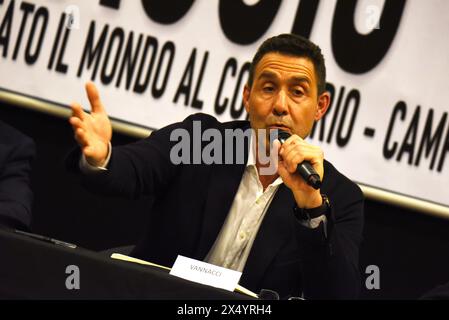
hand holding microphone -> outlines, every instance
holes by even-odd
[[[324,157],[323,151],[319,147],[311,145],[302,140],[299,136],[292,136],[287,132],[280,130],[278,136],[276,144],[276,148],[279,148],[279,155],[282,159],[278,164],[278,172],[284,183],[292,192],[299,208],[315,208],[321,206],[323,202],[320,189],[321,185],[321,179],[324,175],[324,169],[323,165]]]
[[[319,189],[321,186],[321,180],[319,174],[317,173],[309,161],[303,161],[297,165],[296,172],[304,179],[307,184],[311,186],[315,189]],[[278,134],[278,140],[280,141],[281,145],[284,144],[291,135],[287,132],[279,129]]]

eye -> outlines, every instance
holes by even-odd
[[[274,86],[269,84],[265,85],[264,85],[262,89],[263,91],[267,93],[271,93],[274,92]]]
[[[292,91],[293,95],[299,97],[303,96],[304,94],[304,92],[302,88],[293,88]]]

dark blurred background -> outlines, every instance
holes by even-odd
[[[64,158],[75,145],[72,130],[67,120],[50,115],[10,105],[0,102],[0,118],[34,139],[37,146],[37,155],[33,167],[32,180],[35,197],[33,216],[33,232],[74,243],[92,250],[101,250],[135,243],[144,231],[151,199],[132,200],[102,197],[88,192],[81,187],[76,177],[66,172],[64,168]],[[360,268],[363,281],[362,299],[416,299],[434,287],[449,281],[449,220],[436,218],[417,212],[367,199],[365,205],[365,221],[364,240],[361,251]],[[370,265],[377,265],[380,270],[380,289],[369,290],[365,288],[365,268]],[[114,132],[112,144],[119,145],[137,140]]]

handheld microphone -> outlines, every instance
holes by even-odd
[[[320,188],[322,183],[318,174],[313,167],[308,161],[303,161],[302,163],[298,164],[296,171],[300,174],[301,177],[305,180],[307,184],[311,186],[315,189],[319,189]],[[281,143],[282,145],[291,135],[287,132],[279,129],[278,134],[278,139]]]

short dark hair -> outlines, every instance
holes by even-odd
[[[325,62],[320,47],[309,40],[301,36],[293,34],[280,34],[280,35],[269,38],[263,42],[261,46],[258,49],[251,63],[249,74],[248,84],[251,88],[254,80],[254,73],[257,65],[263,57],[265,55],[272,52],[275,52],[292,56],[303,57],[310,59],[314,66],[317,79],[317,87],[319,96],[325,91],[326,85],[326,71]]]

